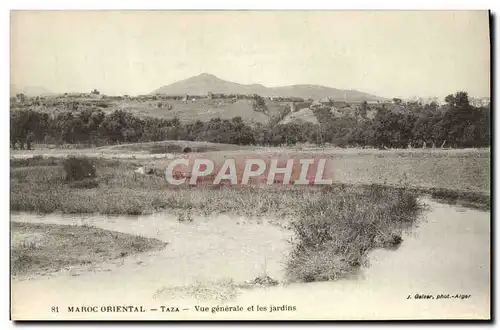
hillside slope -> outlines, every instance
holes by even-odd
[[[313,124],[318,124],[318,121],[316,116],[312,110],[308,108],[304,108],[296,112],[290,114],[283,119],[280,123],[281,124],[295,123],[300,124],[304,122],[309,122]]]

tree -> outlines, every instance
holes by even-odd
[[[266,112],[268,110],[267,106],[263,97],[257,94],[254,94],[253,97],[252,107],[254,111]]]
[[[233,130],[234,135],[233,135],[231,140],[226,142],[242,145],[247,145],[255,143],[254,135],[250,127],[244,124],[241,117],[238,116],[233,118],[231,122]]]
[[[20,102],[24,103],[26,99],[26,97],[24,93],[18,93],[17,95],[16,93],[16,97]]]
[[[445,113],[441,122],[442,127],[447,131],[448,141],[454,145],[459,146],[463,144],[467,127],[474,124],[477,119],[474,109],[470,106],[468,98],[467,92],[458,92],[454,95],[449,95],[444,99],[448,103],[449,109]]]
[[[455,106],[455,98],[453,94],[450,94],[445,97],[445,101],[448,105],[452,107]]]
[[[393,103],[397,105],[401,105],[402,101],[402,99],[398,98],[393,98]]]
[[[367,117],[368,105],[367,101],[363,101],[363,102],[359,108],[358,108],[359,110],[358,115],[362,117],[360,118],[366,119]]]

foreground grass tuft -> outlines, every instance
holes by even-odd
[[[302,281],[306,282],[334,280],[342,278],[352,273],[367,262],[367,253],[376,248],[387,248],[396,247],[402,242],[401,233],[404,228],[410,227],[417,217],[421,207],[418,203],[417,195],[409,190],[405,189],[386,188],[374,185],[358,189],[347,189],[343,191],[324,191],[325,197],[305,203],[298,218],[291,223],[295,234],[296,243],[289,259],[286,269],[287,276],[290,281]]]
[[[237,294],[237,286],[232,279],[218,279],[220,280],[204,281],[197,281],[194,283],[187,286],[167,287],[157,290],[153,296],[154,299],[161,300],[193,299],[200,301],[224,302],[236,298]]]

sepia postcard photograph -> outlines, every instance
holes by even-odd
[[[10,214],[10,317],[12,321],[149,320],[163,321],[226,320],[347,321],[408,320],[491,320],[492,225],[491,220],[491,35],[492,13],[486,10],[10,10]]]

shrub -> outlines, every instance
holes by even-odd
[[[64,169],[66,173],[66,181],[76,181],[85,179],[90,178],[96,178],[96,171],[95,164],[89,158],[85,157],[70,157],[65,159],[63,163]]]

